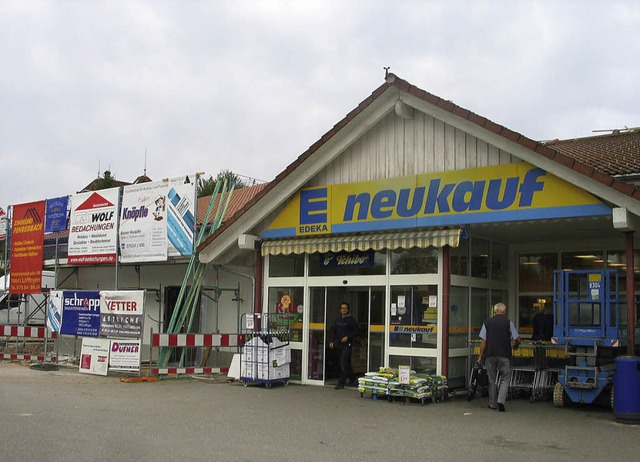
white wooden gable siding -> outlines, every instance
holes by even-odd
[[[399,117],[392,111],[362,137],[355,142],[337,158],[318,173],[306,186],[317,186],[347,183],[394,177],[513,163],[520,160],[502,150],[437,119],[416,110],[413,119],[406,119]]]

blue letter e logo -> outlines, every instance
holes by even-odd
[[[328,191],[327,187],[309,190],[302,190],[300,193],[300,225],[327,223],[327,195]]]

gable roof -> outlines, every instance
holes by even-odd
[[[640,174],[640,129],[631,129],[626,131],[615,130],[609,134],[582,138],[563,140],[555,140],[545,143],[551,148],[575,160],[591,167],[600,172],[614,177],[636,175]]]
[[[609,173],[590,164],[591,157],[580,158],[566,149],[555,149],[547,143],[535,141],[457,105],[425,91],[390,73],[385,82],[281,172],[276,178],[244,205],[212,235],[199,246],[200,259],[205,262],[211,261],[232,245],[237,234],[247,231],[242,227],[249,227],[249,219],[244,217],[248,211],[260,203],[253,216],[263,218],[281,204],[273,198],[284,200],[277,190],[285,190],[284,183],[294,188],[309,180],[319,170],[315,167],[321,163],[327,164],[334,158],[326,154],[335,149],[346,126],[357,126],[358,120],[391,110],[401,94],[403,102],[440,118],[475,136],[490,140],[496,146],[516,156],[553,174],[567,178],[568,172],[573,182],[612,202],[620,196],[626,196],[628,200],[619,201],[634,208],[634,213],[640,215],[640,188],[615,178]],[[313,168],[298,169],[304,163],[309,163]],[[296,180],[284,182],[287,178]],[[227,232],[231,234],[222,239]]]

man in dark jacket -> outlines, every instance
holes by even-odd
[[[335,322],[333,327],[332,338],[329,346],[332,350],[337,344],[340,369],[340,373],[338,383],[334,389],[343,389],[348,377],[350,385],[355,385],[355,379],[351,365],[352,347],[353,342],[359,334],[359,329],[356,321],[350,314],[350,307],[348,303],[344,302],[340,306],[340,311],[341,315]]]
[[[510,365],[512,347],[511,342],[515,342],[513,348],[517,349],[521,340],[514,325],[505,314],[507,310],[504,303],[497,303],[494,307],[494,316],[483,323],[480,333],[481,343],[478,361],[484,360],[489,380],[489,408],[505,412],[505,406],[511,374]],[[496,390],[497,375],[499,371],[499,386]]]

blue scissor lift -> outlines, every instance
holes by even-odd
[[[627,335],[626,320],[626,299],[620,295],[619,275],[616,269],[605,270],[562,270],[554,271],[554,333],[552,343],[565,346],[567,365],[559,370],[558,381],[554,387],[553,400],[555,406],[561,407],[570,402],[577,403],[593,403],[603,391],[612,389],[615,366],[614,358],[626,352]]]

